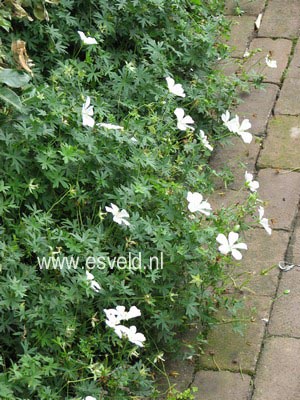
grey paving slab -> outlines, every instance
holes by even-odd
[[[260,184],[259,192],[260,198],[267,202],[268,208],[268,212],[267,217],[272,218],[273,227],[277,229],[283,229],[290,230],[297,210],[300,190],[300,174],[296,172],[282,173],[280,171],[269,169],[263,169],[259,171],[257,178]]]
[[[287,71],[287,75],[285,75],[289,78],[295,78],[300,79],[300,40],[298,40],[296,47],[295,47],[293,56]]]
[[[238,59],[232,58],[228,58],[230,59],[222,60],[216,65],[215,69],[223,73],[223,74],[227,76],[234,75],[237,73],[240,67],[240,60]]]
[[[254,383],[255,387],[253,398],[253,400],[300,400],[300,370],[299,366],[300,344],[300,340],[291,338],[272,337],[266,341],[258,367]]]
[[[217,190],[210,196],[209,196],[208,200],[211,205],[214,212],[224,208],[227,209],[235,209],[240,205],[244,203],[244,202],[247,198],[249,194],[247,191],[240,191],[230,190],[220,189],[222,190]]]
[[[299,115],[300,115],[300,79],[296,78],[286,78],[283,84],[278,101],[275,108],[275,114]]]
[[[242,118],[246,118],[250,120],[252,126],[250,130],[253,134],[257,135],[261,135],[265,133],[267,124],[273,108],[275,103],[276,97],[278,93],[279,89],[277,85],[269,84],[263,84],[261,88],[252,88],[250,93],[244,93],[240,95],[243,102],[237,106],[233,113],[238,115]]]
[[[292,41],[285,39],[278,39],[274,40],[269,38],[255,38],[251,43],[249,51],[254,53],[246,62],[243,68],[247,73],[255,74],[259,74],[264,76],[264,81],[274,83],[280,83],[283,73],[288,64],[289,55],[290,55],[292,47]],[[270,68],[266,63],[266,58],[269,54],[269,59],[276,60],[277,64],[277,68]]]
[[[271,298],[260,296],[251,296],[251,298],[247,297],[245,309],[239,313],[239,318],[246,318],[250,321],[245,324],[243,335],[233,331],[232,324],[226,323],[226,318],[224,323],[219,325],[208,334],[208,343],[204,348],[204,354],[199,356],[199,365],[200,369],[217,369],[238,372],[242,371],[250,374],[254,374],[255,368],[264,334],[265,324],[262,319],[268,316],[271,303]],[[253,312],[255,316],[253,319]]]
[[[256,16],[264,9],[266,2],[266,0],[226,0],[225,7],[225,13],[231,15],[235,15],[237,6],[238,6],[240,10],[242,10],[244,14],[249,15],[256,15]]]
[[[242,240],[248,245],[248,250],[243,252],[243,258],[239,266],[233,273],[236,285],[245,292],[253,292],[257,295],[265,295],[271,297],[275,295],[278,282],[279,272],[278,265],[279,261],[283,260],[289,241],[289,236],[288,232],[280,231],[274,231],[269,236],[264,229],[256,229],[246,231]],[[267,207],[265,213],[266,217],[271,217]]]
[[[275,300],[269,326],[269,333],[272,335],[283,335],[300,338],[300,314],[299,310],[300,302],[300,269],[296,268],[282,274],[282,279],[281,279],[278,291],[278,299]],[[287,290],[291,290],[289,294],[284,294],[282,293]]]
[[[271,119],[268,128],[267,136],[264,142],[264,147],[261,152],[258,161],[258,166],[261,168],[272,168],[287,169],[300,168],[300,117],[277,115],[276,117]]]
[[[230,39],[226,42],[232,49],[231,56],[234,57],[242,58],[253,34],[254,28],[255,17],[251,16],[243,15],[245,16],[232,16],[228,17],[232,22]]]
[[[254,171],[256,159],[260,150],[260,144],[253,139],[250,144],[245,144],[240,137],[233,137],[226,144],[220,145],[216,148],[211,159],[210,164],[216,171],[220,171],[225,168],[230,170],[235,180],[227,186],[230,189],[239,189],[244,186],[245,180],[245,171],[252,172]],[[224,182],[220,179],[215,179],[216,189],[224,188]]]
[[[251,379],[249,375],[242,375],[239,373],[233,373],[226,371],[200,371],[195,375],[195,379],[192,385],[199,388],[195,395],[195,400],[236,400],[234,399],[243,400],[248,400],[251,386],[250,387]]]
[[[264,13],[261,26],[258,32],[258,36],[263,37],[274,37],[291,38],[295,38],[299,36],[300,27],[300,23],[299,0],[269,0],[268,4]]]

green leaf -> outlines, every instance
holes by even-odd
[[[0,87],[0,100],[1,98],[4,102],[8,103],[14,107],[21,112],[24,111],[24,110],[20,97],[14,92],[10,89],[6,87],[2,87],[1,89]]]
[[[11,69],[1,69],[0,72],[0,82],[4,83],[9,86],[15,88],[19,88],[23,86],[29,82],[31,78],[30,76],[24,73],[21,73],[15,70]]]

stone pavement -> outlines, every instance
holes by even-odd
[[[264,75],[263,90],[254,89],[248,94],[241,94],[243,101],[234,111],[242,118],[248,118],[252,124],[252,132],[256,137],[249,146],[237,138],[233,138],[230,145],[217,149],[212,158],[212,164],[219,171],[225,166],[231,167],[235,180],[226,190],[218,183],[218,191],[210,201],[213,207],[231,206],[246,195],[239,190],[244,181],[244,170],[253,173],[260,184],[259,197],[266,202],[265,215],[272,223],[273,232],[270,237],[261,226],[245,233],[245,242],[249,245],[239,266],[240,275],[235,282],[245,300],[245,307],[240,316],[248,319],[243,336],[234,332],[229,324],[221,324],[210,332],[203,354],[199,354],[196,361],[175,362],[169,367],[173,372],[169,379],[179,391],[193,386],[198,387],[195,400],[300,400],[300,268],[295,268],[287,272],[280,272],[278,262],[282,260],[300,264],[300,216],[299,207],[300,183],[300,0],[227,0],[226,13],[233,23],[232,35],[228,45],[233,46],[232,59],[227,65],[222,64],[222,69],[226,74],[240,73],[242,67],[248,72]],[[277,61],[277,68],[269,68],[264,61],[268,54]],[[263,18],[259,29],[253,26],[260,12]],[[240,16],[234,16],[237,2],[244,13]],[[254,57],[244,58],[245,50],[254,51]],[[191,340],[196,335],[190,334]]]

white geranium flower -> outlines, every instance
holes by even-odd
[[[112,213],[113,215],[113,221],[121,225],[123,224],[127,226],[131,225],[130,224],[127,220],[128,217],[129,219],[129,215],[127,211],[123,209],[121,210],[120,211],[119,207],[112,203],[111,202],[111,207],[105,207],[106,211]]]
[[[81,31],[77,31],[83,43],[86,45],[98,44],[95,38],[89,37],[88,37],[84,34],[85,33]]]
[[[265,58],[266,63],[268,67],[275,69],[277,68],[277,62],[276,60],[272,60],[268,54]]]
[[[141,333],[137,332],[137,330],[136,326],[130,326],[126,333],[127,336],[129,341],[134,344],[140,347],[143,347],[143,343],[146,339],[144,335]]]
[[[249,120],[248,119],[244,119],[240,125],[239,118],[237,115],[234,118],[230,119],[230,114],[228,110],[223,114],[222,113],[221,118],[223,122],[223,123],[227,128],[229,131],[237,134],[242,137],[243,141],[246,143],[250,143],[252,140],[252,135],[250,132],[246,132],[247,130],[251,128],[251,124]]]
[[[177,118],[177,128],[183,131],[185,131],[188,129],[194,130],[194,128],[189,125],[194,123],[194,120],[188,115],[184,116],[184,110],[181,108],[176,108],[174,112]]]
[[[203,201],[203,197],[200,193],[196,192],[193,193],[189,191],[186,198],[189,203],[188,205],[188,209],[192,212],[196,212],[198,211],[208,216],[209,216],[212,210],[211,206],[207,201]]]
[[[130,307],[129,311],[127,313],[124,306],[118,306],[114,309],[104,309],[104,313],[106,314],[106,325],[114,329],[114,331],[118,336],[119,338],[126,337],[131,342],[135,344],[140,347],[143,347],[143,343],[146,339],[142,333],[138,333],[136,327],[132,326],[129,328],[123,325],[119,325],[122,320],[127,320],[141,316],[140,310],[135,306]]]
[[[94,107],[90,105],[90,98],[91,97],[87,96],[86,101],[83,105],[82,108],[82,122],[83,126],[88,126],[92,128],[94,127],[95,122],[93,118],[92,117],[94,113],[93,108]]]
[[[252,133],[246,131],[251,128],[251,124],[249,120],[248,119],[244,119],[240,125],[239,121],[239,117],[236,115],[232,120],[228,122],[227,126],[230,131],[234,133],[236,133],[240,136],[241,136],[244,142],[249,144],[252,140]]]
[[[273,234],[272,233],[272,230],[269,225],[268,219],[263,217],[264,215],[264,207],[260,206],[258,209],[259,215],[259,222],[264,228],[269,235]]]
[[[207,137],[203,131],[201,129],[200,132],[200,136],[202,140],[204,146],[211,151],[213,151],[213,147],[209,144]]]
[[[242,259],[242,255],[240,251],[237,249],[243,249],[247,250],[247,245],[244,243],[236,243],[239,237],[238,233],[234,232],[230,232],[228,238],[228,240],[224,234],[218,234],[216,241],[221,244],[218,249],[222,254],[226,255],[229,253],[231,253],[233,257],[237,260],[241,260]]]
[[[124,127],[121,126],[108,123],[97,123],[97,126],[107,128],[105,129],[116,130],[124,130]]]
[[[246,170],[245,174],[245,178],[246,184],[252,192],[256,192],[259,187],[259,182],[253,180],[253,174],[249,173]]]
[[[113,325],[114,326],[118,324],[123,320],[127,320],[141,316],[141,311],[135,306],[130,307],[129,311],[127,312],[124,306],[116,306],[116,308],[114,309],[104,309],[107,319],[110,323],[109,326]]]
[[[174,79],[170,77],[166,77],[167,84],[168,86],[169,92],[177,96],[184,97],[186,96],[184,92],[184,90],[181,84],[175,84],[175,83]]]
[[[101,286],[99,285],[97,281],[95,281],[94,276],[94,275],[90,273],[90,272],[86,270],[86,277],[90,284],[90,286],[94,291],[98,293],[99,292],[102,290]]]

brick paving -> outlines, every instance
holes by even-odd
[[[195,360],[182,362],[173,362],[171,380],[180,390],[194,386],[198,388],[195,400],[300,400],[300,266],[284,273],[278,269],[278,262],[283,260],[300,265],[300,215],[299,208],[300,186],[300,9],[300,0],[238,0],[226,0],[225,13],[233,23],[232,36],[228,42],[232,47],[232,61],[222,63],[220,67],[225,74],[240,73],[241,66],[247,71],[264,74],[264,85],[262,90],[252,89],[249,94],[241,93],[242,102],[234,111],[242,118],[248,118],[252,124],[252,133],[256,136],[251,145],[246,145],[238,138],[231,139],[229,143],[216,148],[211,161],[213,167],[220,171],[225,167],[231,168],[234,181],[225,188],[220,182],[216,181],[217,190],[209,200],[214,208],[234,207],[248,195],[239,189],[244,181],[244,171],[253,172],[260,184],[258,195],[265,203],[265,215],[272,223],[273,232],[269,237],[261,226],[246,232],[244,240],[248,245],[248,249],[232,276],[233,288],[244,300],[246,306],[238,313],[239,319],[248,321],[243,336],[233,330],[231,324],[225,323],[229,316],[220,311],[222,322],[209,333],[208,342]],[[277,62],[277,68],[266,67],[265,58],[269,53]],[[250,60],[242,58],[246,50],[259,49]],[[254,29],[254,23],[259,13],[263,13],[259,30]],[[244,12],[241,17],[235,15],[237,4]]]

